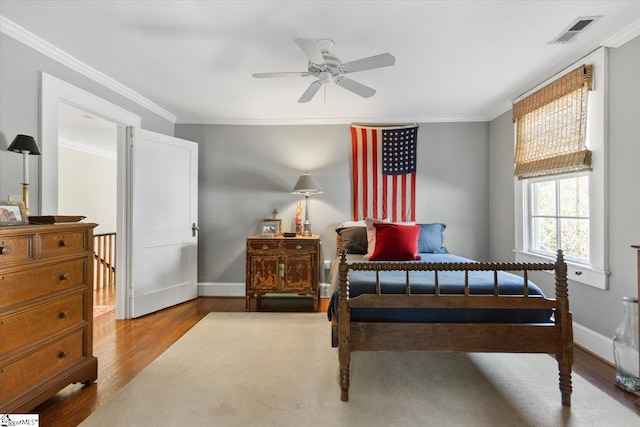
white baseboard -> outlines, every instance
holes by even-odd
[[[574,343],[586,349],[614,365],[613,348],[613,339],[607,337],[574,322],[573,325]]]
[[[243,297],[245,296],[245,282],[237,283],[230,283],[198,282],[198,296],[220,296]]]

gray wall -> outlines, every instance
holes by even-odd
[[[615,329],[622,319],[622,296],[637,296],[636,253],[630,246],[640,244],[640,193],[638,186],[640,179],[640,80],[637,73],[640,68],[640,36],[635,39],[616,49],[609,49],[609,129],[608,136],[609,176],[608,190],[609,204],[609,266],[611,273],[608,291],[601,290],[570,281],[569,289],[571,309],[576,322],[607,337],[613,337]],[[513,222],[514,202],[513,179],[510,175],[513,169],[513,126],[508,112],[492,121],[490,125],[490,151],[491,155],[490,200],[491,258],[512,260],[515,235]],[[544,288],[545,293],[553,295],[553,283],[547,275],[533,278]]]
[[[34,136],[40,147],[39,139],[39,92],[41,71],[53,76],[115,104],[141,117],[142,128],[173,136],[174,124],[128,99],[64,66],[48,57],[0,32],[0,200],[6,200],[9,195],[22,195],[22,155],[6,151],[9,145],[18,133]],[[30,156],[30,210],[32,214],[40,214],[39,199],[39,156]]]
[[[299,175],[307,170],[319,179],[325,193],[311,197],[311,212],[312,232],[321,235],[323,259],[332,259],[335,254],[335,229],[338,224],[351,218],[351,167],[350,134],[348,125],[283,126],[176,125],[176,136],[199,142],[199,220],[200,224],[199,257],[199,282],[232,283],[244,282],[245,238],[258,232],[259,223],[262,218],[270,218],[272,210],[277,209],[285,231],[292,230],[296,203],[304,198],[289,194]],[[488,123],[442,123],[438,124],[420,124],[418,144],[418,164],[416,221],[421,222],[444,222],[449,225],[445,233],[445,244],[452,252],[475,259],[488,259],[489,249],[488,212],[488,161],[489,136]]]

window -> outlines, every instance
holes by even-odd
[[[514,175],[518,177],[514,185],[516,205],[516,260],[520,262],[539,262],[554,259],[557,248],[562,248],[568,265],[568,279],[606,290],[608,277],[606,203],[605,96],[606,48],[602,48],[583,59],[579,67],[573,66],[514,101],[514,115],[516,142]]]
[[[530,252],[553,257],[558,248],[563,248],[565,258],[574,262],[588,265],[590,259],[589,240],[589,175],[584,174],[572,174],[550,179],[529,182],[531,199],[529,205],[531,210],[529,214],[530,246]]]

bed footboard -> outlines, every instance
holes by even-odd
[[[483,263],[359,262],[348,265],[344,251],[340,255],[337,323],[332,321],[332,345],[337,346],[339,355],[341,399],[348,402],[350,354],[354,351],[440,351],[463,352],[543,353],[555,355],[558,365],[562,405],[569,406],[572,391],[571,372],[573,361],[573,343],[572,318],[569,306],[567,283],[567,270],[562,251],[558,249],[556,263]],[[351,308],[421,308],[490,309],[552,309],[554,313],[554,323],[409,323],[395,322],[351,321]],[[529,295],[527,288],[529,271],[553,270],[555,274],[555,299]],[[349,298],[349,270],[376,271],[376,293]],[[438,271],[465,271],[464,293],[460,295],[448,295],[440,294],[437,283]],[[494,295],[474,295],[470,293],[467,279],[469,271],[494,271],[495,289]],[[378,271],[406,271],[406,292],[402,294],[382,294]],[[498,294],[497,271],[520,272],[523,276],[523,295],[519,296]],[[409,271],[433,271],[436,276],[435,293],[430,295],[412,293]]]

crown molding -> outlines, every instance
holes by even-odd
[[[57,62],[106,87],[165,119],[172,123],[176,123],[176,116],[151,101],[143,96],[132,90],[110,77],[87,65],[60,49],[23,28],[1,15],[0,16],[0,31],[21,43],[49,57]]]
[[[501,104],[493,109],[490,113],[487,119],[487,121],[492,121],[503,114],[511,110],[512,108],[512,102],[510,101],[506,101]]]
[[[407,122],[416,123],[447,123],[478,122],[486,122],[490,120],[486,117],[435,117],[400,117],[380,119],[364,118],[353,117],[349,118],[324,118],[320,119],[312,118],[286,119],[209,119],[198,117],[179,117],[175,124],[192,124],[215,125],[256,125],[260,126],[279,125],[340,125],[344,124],[349,125],[354,122],[379,123],[403,123]]]
[[[629,41],[640,35],[640,19],[634,23],[617,33],[607,39],[601,43],[601,46],[609,47],[613,48],[617,48],[623,45]]]

